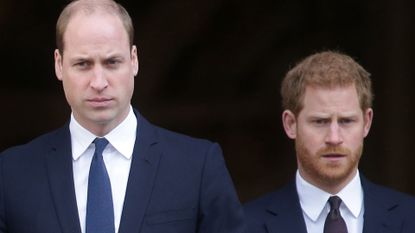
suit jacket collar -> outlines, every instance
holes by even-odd
[[[74,186],[72,162],[71,142],[69,128],[69,121],[63,127],[54,132],[49,139],[50,147],[46,160],[46,164],[51,192],[52,198],[54,202],[56,210],[56,213],[60,222],[61,228],[63,233],[81,233],[81,232],[78,214],[76,198]]]
[[[269,233],[279,232],[282,233],[289,233],[293,232],[298,233],[306,233],[306,226],[304,220],[303,215],[295,185],[295,181],[291,181],[287,186],[276,192],[274,196],[271,199],[270,204],[267,210],[273,217],[268,219],[265,224]]]
[[[364,217],[364,222],[363,233],[370,233],[375,232],[380,233],[395,232],[399,232],[402,224],[402,220],[400,220],[395,217],[391,216],[398,207],[399,203],[397,199],[393,198],[393,196],[388,194],[390,191],[383,187],[373,184],[362,175],[361,174],[361,179],[362,185],[364,192],[364,204],[365,208]]]
[[[123,211],[120,224],[119,233],[139,232],[142,226],[145,213],[151,196],[161,154],[159,143],[159,140],[156,127],[151,124],[135,110],[138,121],[137,133],[128,183],[124,203]]]
[[[124,203],[123,211],[120,224],[119,233],[138,232],[142,224],[147,205],[149,202],[161,154],[158,144],[158,136],[156,128],[140,115],[138,111],[134,110],[138,121],[136,142],[134,148],[129,178]],[[71,143],[69,127],[69,121],[63,127],[52,133],[49,139],[49,147],[46,164],[52,196],[63,233],[81,233],[78,214],[73,177]]]

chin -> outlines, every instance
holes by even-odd
[[[90,116],[91,122],[92,120],[95,124],[102,125],[106,125],[113,121],[114,117],[110,114],[102,112],[98,114],[92,114],[94,115]]]
[[[345,167],[337,166],[339,167],[334,167],[326,168],[322,171],[319,172],[321,180],[322,180],[328,183],[335,184],[343,183],[343,182],[348,180],[354,172],[354,171],[352,167]]]

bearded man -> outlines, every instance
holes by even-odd
[[[372,101],[373,97],[369,73],[349,56],[334,51],[325,51],[307,57],[287,73],[281,86],[282,103],[283,107],[282,120],[285,132],[289,138],[295,140],[296,157],[298,167],[295,180],[283,188],[245,204],[249,233],[342,233],[415,232],[415,199],[411,196],[376,185],[367,180],[359,171],[358,166],[362,154],[364,138],[368,135],[373,117]]]

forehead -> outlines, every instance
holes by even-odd
[[[88,13],[80,11],[75,14],[71,17],[69,21],[63,38],[65,42],[65,47],[69,47],[72,45],[78,45],[87,43],[94,44],[101,43],[116,42],[120,44],[129,44],[128,40],[128,36],[127,32],[122,23],[119,17],[114,14],[96,11],[98,12]]]
[[[328,113],[348,113],[360,112],[360,105],[358,96],[357,91],[354,84],[349,84],[351,85],[336,87],[322,87],[308,86],[306,87],[303,102],[303,107],[302,112],[312,112],[319,113],[317,112]]]

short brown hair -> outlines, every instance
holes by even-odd
[[[303,108],[303,100],[305,92],[307,86],[314,86],[327,88],[338,87],[342,87],[355,84],[360,104],[361,109],[364,110],[371,107],[373,98],[370,75],[365,69],[349,56],[338,52],[330,51],[326,51],[314,54],[307,57],[299,63],[287,73],[282,82],[281,88],[282,104],[283,108],[291,111],[297,116]]]
[[[133,25],[132,20],[128,13],[124,7],[118,3],[112,0],[74,0],[64,8],[59,17],[56,26],[56,46],[62,56],[64,49],[64,34],[70,19],[73,16],[79,12],[86,14],[91,14],[97,11],[100,11],[112,14],[114,14],[120,18],[126,30],[129,39],[130,47],[133,45],[134,35],[134,29]]]

